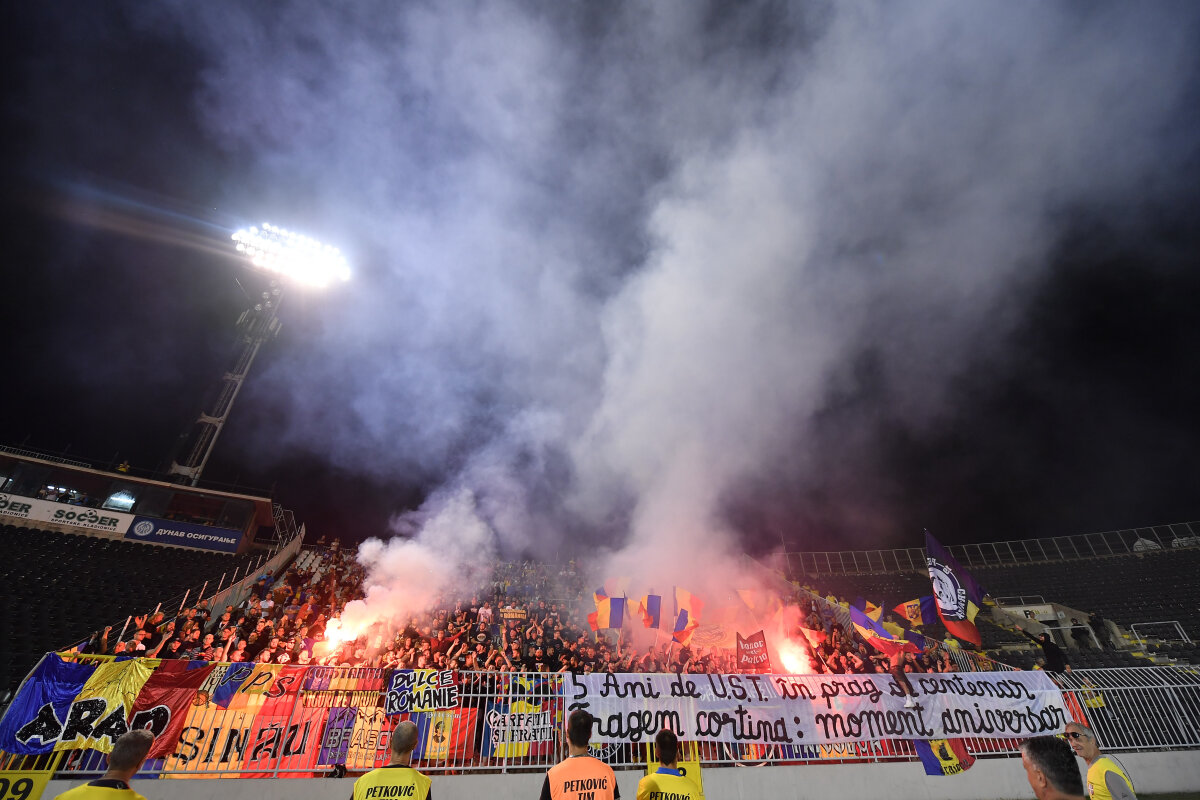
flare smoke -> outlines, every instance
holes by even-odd
[[[738,583],[736,554],[816,530],[835,531],[847,545],[897,541],[898,483],[875,454],[884,422],[919,431],[940,423],[954,379],[972,364],[1012,360],[1008,335],[1046,271],[1065,222],[1080,215],[1135,218],[1147,200],[1171,195],[1182,149],[1172,143],[1195,58],[1196,7],[1186,4],[842,4],[404,5],[294,3],[270,12],[252,5],[179,6],[165,23],[183,28],[208,61],[196,102],[209,133],[250,164],[242,185],[267,187],[254,202],[280,219],[320,219],[322,236],[347,244],[360,275],[346,297],[319,308],[321,330],[278,361],[262,391],[289,399],[264,451],[321,453],[346,470],[437,485],[420,511],[397,516],[393,539],[364,544],[359,558],[371,567],[370,591],[345,617],[362,621],[414,607],[442,591],[470,588],[493,558],[585,556],[595,574],[631,576],[634,591],[680,584],[702,593]]]

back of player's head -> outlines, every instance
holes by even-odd
[[[568,716],[567,735],[569,743],[577,747],[586,747],[589,743],[594,718],[586,710],[576,709]]]
[[[109,768],[118,771],[122,772],[139,768],[153,744],[155,737],[151,731],[144,729],[136,729],[127,732],[117,739],[109,756]]]
[[[418,738],[418,729],[416,724],[411,721],[406,720],[399,723],[393,732],[390,744],[391,753],[395,756],[401,756],[410,752],[415,748]]]
[[[1050,785],[1059,792],[1072,795],[1083,795],[1083,787],[1081,775],[1076,763],[1075,753],[1063,739],[1052,736],[1042,736],[1024,740],[1019,747],[1032,766],[1042,773]]]
[[[676,763],[678,756],[678,738],[672,730],[663,728],[665,729],[659,731],[655,738],[656,750],[658,757],[658,761],[662,764],[671,764]]]

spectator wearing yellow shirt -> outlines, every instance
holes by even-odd
[[[1088,727],[1076,722],[1070,722],[1066,727],[1065,733],[1071,748],[1087,765],[1087,780],[1089,796],[1095,800],[1136,800],[1132,782],[1122,767],[1112,758],[1104,755],[1099,748],[1094,732]]]

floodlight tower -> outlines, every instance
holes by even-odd
[[[257,271],[273,274],[268,287],[241,315],[236,325],[237,337],[236,354],[229,370],[225,372],[213,402],[203,410],[180,439],[168,473],[175,482],[197,485],[239,392],[262,345],[276,336],[281,326],[277,314],[283,294],[283,282],[287,280],[315,287],[323,287],[334,281],[346,281],[350,276],[348,265],[338,249],[310,238],[265,222],[261,227],[252,227],[235,232],[232,237],[238,253]]]

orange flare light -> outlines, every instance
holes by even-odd
[[[785,639],[777,645],[777,650],[782,665],[787,674],[807,675],[815,673],[807,651],[804,646],[789,639]]]

